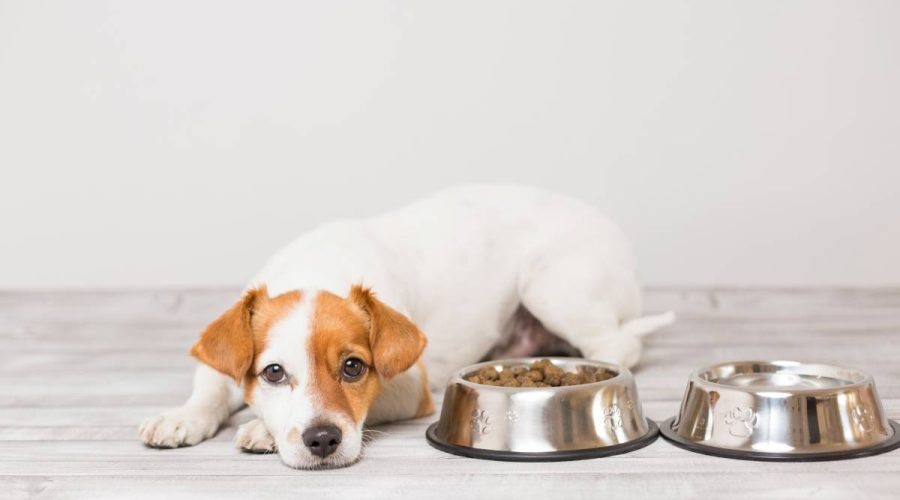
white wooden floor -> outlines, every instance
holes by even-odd
[[[192,448],[165,451],[144,448],[135,436],[138,423],[145,417],[181,403],[189,392],[192,364],[186,352],[201,328],[235,299],[238,290],[165,292],[39,293],[0,292],[0,498],[266,498],[484,498],[597,498],[606,497],[757,498],[761,497],[900,498],[900,451],[876,457],[837,462],[780,464],[730,460],[691,454],[660,440],[643,450],[615,457],[568,463],[528,464],[479,461],[442,454],[425,444],[424,429],[435,417],[381,428],[386,434],[373,442],[360,464],[341,470],[307,472],[288,469],[274,456],[244,455],[230,445],[237,424],[250,418],[245,410],[211,441]],[[647,414],[657,421],[676,412],[688,372],[705,364],[734,359],[793,359],[847,364],[873,373],[890,418],[900,420],[900,289],[866,290],[784,290],[656,289],[648,293],[648,311],[676,310],[680,317],[678,324],[650,338],[636,377]]]

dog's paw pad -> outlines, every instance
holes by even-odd
[[[218,428],[218,419],[210,413],[192,409],[178,408],[158,416],[149,418],[143,422],[139,429],[139,436],[146,445],[159,448],[174,448],[182,446],[192,446],[212,436]]]
[[[263,423],[260,419],[255,419],[240,426],[234,438],[234,442],[237,447],[244,451],[254,453],[270,453],[276,451],[276,446],[273,438]]]

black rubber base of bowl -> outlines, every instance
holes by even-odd
[[[745,460],[787,462],[806,462],[840,460],[864,457],[885,453],[900,447],[900,424],[893,421],[888,421],[893,430],[893,436],[885,442],[869,447],[844,451],[799,454],[795,453],[752,452],[707,446],[691,442],[676,434],[671,427],[674,417],[660,423],[660,432],[665,439],[677,446],[696,453],[720,457]]]
[[[437,423],[430,425],[426,432],[427,441],[432,447],[448,453],[471,458],[501,461],[524,462],[537,462],[568,461],[599,458],[626,453],[642,448],[654,442],[659,437],[659,429],[654,421],[647,419],[648,432],[640,438],[621,444],[589,449],[547,452],[521,452],[488,450],[455,445],[441,441],[434,433]]]

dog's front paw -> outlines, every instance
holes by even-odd
[[[182,446],[192,446],[214,435],[219,426],[219,420],[215,414],[193,408],[181,407],[145,420],[139,429],[139,435],[142,441],[148,446],[162,448],[174,448]]]
[[[273,438],[261,420],[257,418],[240,426],[234,438],[234,442],[237,447],[244,451],[254,453],[270,453],[276,451],[276,446]]]

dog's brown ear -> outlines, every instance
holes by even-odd
[[[265,286],[245,292],[241,299],[208,326],[192,349],[191,354],[199,360],[220,372],[230,376],[239,384],[250,369],[254,356],[254,337],[251,324],[254,308],[259,306],[261,301],[269,299]]]
[[[371,291],[359,285],[354,285],[350,292],[349,299],[364,311],[368,317],[369,325],[369,339],[376,371],[385,379],[389,379],[411,367],[418,360],[426,345],[426,337],[408,318],[377,299]]]

